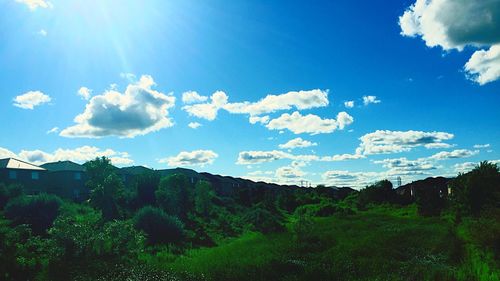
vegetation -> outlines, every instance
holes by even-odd
[[[0,280],[276,280],[500,280],[500,172],[496,165],[484,162],[469,173],[459,175],[448,183],[452,193],[448,195],[434,185],[415,189],[415,198],[409,198],[394,189],[389,181],[381,181],[349,195],[340,197],[329,187],[305,188],[267,187],[259,185],[235,187],[232,193],[222,193],[208,181],[193,182],[182,173],[163,177],[153,171],[140,175],[133,188],[126,188],[107,158],[98,158],[85,164],[88,174],[87,186],[91,191],[90,198],[84,202],[75,203],[47,194],[25,195],[21,186],[0,184]]]

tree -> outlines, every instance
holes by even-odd
[[[111,160],[105,157],[102,157],[85,163],[84,165],[89,179],[86,184],[91,191],[89,202],[92,206],[101,210],[105,220],[110,220],[118,217],[119,215],[117,201],[122,195],[123,189],[123,183],[122,181],[115,172],[116,168],[111,165]]]
[[[41,194],[30,197],[22,196],[12,200],[5,206],[5,216],[12,221],[15,225],[26,224],[30,226],[34,234],[39,235],[44,234],[49,227],[51,227],[59,212],[62,202],[60,198],[54,195]]]
[[[358,198],[358,205],[362,208],[367,206],[365,205],[372,203],[376,204],[387,203],[395,203],[396,194],[394,190],[391,182],[385,179],[374,184],[366,187],[365,189],[360,190]]]
[[[145,232],[149,244],[176,243],[180,242],[184,236],[184,227],[181,221],[176,217],[168,215],[161,209],[150,206],[146,206],[138,211],[133,220],[135,228]]]
[[[495,164],[485,161],[483,161],[471,171],[465,174],[459,174],[456,179],[452,180],[449,185],[452,190],[452,199],[458,212],[468,214],[478,215],[484,210],[491,208],[500,208],[500,174],[499,167]]]
[[[186,215],[191,206],[189,198],[191,197],[191,191],[190,184],[187,177],[182,174],[175,174],[170,176],[162,178],[160,181],[158,190],[155,193],[156,200],[159,206],[161,206],[166,213],[183,218],[185,218]]]
[[[160,176],[156,171],[151,171],[142,174],[138,176],[137,181],[137,202],[141,207],[147,205],[154,205],[156,200],[155,197],[155,191],[157,190],[160,180]]]
[[[194,198],[194,203],[196,212],[205,216],[209,214],[212,207],[212,201],[215,196],[215,193],[210,183],[206,181],[200,181],[195,185]]]

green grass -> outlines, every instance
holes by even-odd
[[[455,280],[461,264],[462,246],[448,222],[437,218],[424,218],[416,216],[415,207],[397,208],[386,206],[350,215],[340,215],[324,218],[316,218],[310,230],[308,242],[298,243],[291,231],[266,236],[258,233],[249,233],[217,247],[192,250],[180,257],[165,260],[157,265],[193,279],[206,280],[373,280]]]

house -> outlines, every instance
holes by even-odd
[[[85,185],[87,178],[84,166],[70,161],[59,161],[57,162],[46,163],[40,166],[44,168],[48,171],[45,182],[48,193],[52,193],[62,197],[80,201],[87,199],[89,195],[89,190]]]
[[[37,194],[44,191],[44,182],[47,174],[47,170],[42,167],[37,166],[17,159],[11,158],[7,158],[5,159],[0,159],[0,182],[7,184],[20,184],[24,186],[24,191],[28,194]]]

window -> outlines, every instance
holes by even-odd
[[[15,171],[9,171],[9,179],[17,179],[17,172]]]
[[[32,172],[31,175],[32,180],[39,180],[39,172]]]
[[[81,173],[80,172],[76,172],[74,175],[74,179],[77,180],[81,180]]]

